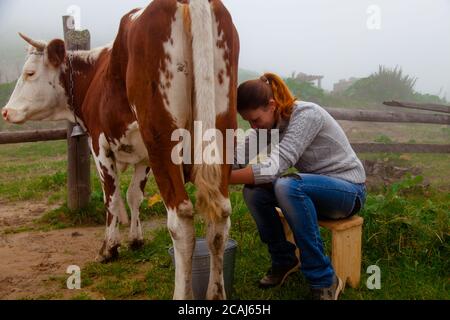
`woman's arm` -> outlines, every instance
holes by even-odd
[[[269,159],[254,165],[252,165],[252,169],[256,185],[264,184],[273,182],[297,163],[305,151],[313,142],[324,125],[324,118],[320,112],[312,108],[296,108],[292,114],[289,125],[283,138],[279,143],[277,152],[272,151]]]
[[[253,185],[255,184],[255,180],[253,172],[252,167],[248,167],[246,168],[232,171],[232,172],[229,184],[234,185],[238,185],[242,184],[249,185]]]

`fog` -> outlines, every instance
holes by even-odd
[[[376,71],[381,64],[390,67],[401,66],[405,73],[418,78],[416,90],[423,93],[438,94],[450,98],[450,0],[275,0],[223,0],[233,17],[241,38],[241,48],[240,67],[257,72],[272,71],[288,77],[293,71],[325,76],[323,83],[325,89],[332,90],[334,82],[352,77],[365,77]],[[16,36],[19,30],[37,39],[49,39],[62,36],[62,16],[72,4],[81,9],[81,26],[91,31],[93,46],[101,45],[114,39],[121,16],[132,8],[145,6],[150,1],[100,0],[34,0],[0,0],[0,69],[23,60],[23,42]]]

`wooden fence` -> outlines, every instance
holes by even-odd
[[[47,130],[20,132],[6,132],[0,133],[0,145],[44,141],[68,140],[68,204],[70,209],[75,210],[83,208],[89,203],[91,191],[90,180],[90,153],[86,136],[74,138],[70,137],[73,125],[68,123],[68,129]],[[450,125],[450,106],[431,104],[421,104],[392,101],[383,103],[388,106],[431,111],[446,114],[439,114],[404,112],[381,112],[375,111],[326,108],[329,113],[337,120],[391,123],[408,123]],[[352,145],[356,152],[361,153],[450,153],[450,144],[443,145],[425,144],[393,144],[371,143],[353,143]],[[70,28],[74,18],[64,15],[63,21],[65,41],[68,50],[88,50],[90,46],[90,36],[88,31],[76,31]]]

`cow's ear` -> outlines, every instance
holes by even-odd
[[[66,54],[65,44],[63,40],[57,39],[55,39],[50,42],[47,47],[48,57],[49,62],[55,67],[58,67],[62,65],[64,61]]]

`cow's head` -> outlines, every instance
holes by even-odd
[[[21,75],[7,105],[2,110],[2,115],[5,121],[17,124],[21,124],[27,121],[54,120],[61,120],[66,118],[68,110],[67,97],[66,92],[60,81],[66,54],[64,41],[57,39],[48,43],[33,40],[22,34],[19,35],[31,46],[28,49],[28,56]]]

